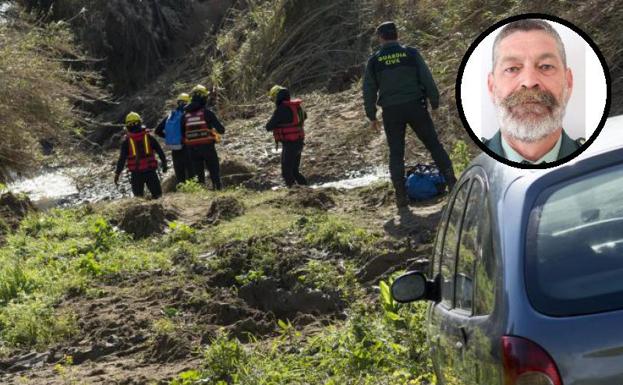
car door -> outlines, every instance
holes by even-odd
[[[454,372],[461,372],[459,384],[482,384],[493,385],[498,384],[501,378],[499,361],[493,356],[499,341],[499,331],[497,333],[494,314],[497,290],[498,263],[493,252],[493,246],[491,222],[491,215],[488,205],[488,194],[485,173],[474,176],[460,231],[457,258],[455,293],[455,306],[451,313],[457,314],[446,327],[459,356],[455,361]]]
[[[486,184],[481,168],[473,168],[455,196],[450,208],[444,237],[441,248],[441,258],[439,272],[442,284],[442,301],[431,310],[431,346],[435,354],[433,358],[440,384],[472,384],[479,383],[483,373],[481,362],[476,360],[477,351],[489,349],[487,336],[482,333],[483,317],[475,311],[476,271],[478,263],[482,264],[483,244],[484,235],[489,231],[488,211],[486,205]],[[492,294],[487,294],[479,303],[480,308],[490,306],[493,299]],[[490,292],[490,284],[485,282],[485,292]]]
[[[473,181],[468,171],[461,179],[459,186],[451,197],[449,203],[443,216],[435,247],[434,260],[435,265],[433,272],[435,280],[441,283],[441,301],[431,306],[429,314],[429,327],[428,331],[431,354],[436,375],[440,384],[457,384],[457,374],[453,372],[457,357],[454,339],[449,333],[448,326],[454,323],[448,319],[456,316],[452,310],[454,306],[454,292],[456,269],[456,259],[459,237],[459,232],[470,188]]]

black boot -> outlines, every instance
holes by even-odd
[[[393,183],[395,191],[395,196],[396,206],[400,209],[408,206],[409,200],[404,182],[405,181],[401,181],[399,182],[395,182]]]

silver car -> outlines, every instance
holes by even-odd
[[[427,330],[433,363],[439,384],[502,385],[623,385],[623,116],[609,119],[599,137],[584,153],[562,166],[541,170],[516,169],[497,162],[484,154],[475,159],[459,180],[449,199],[437,232],[429,278],[422,272],[410,272],[395,280],[391,292],[397,301],[430,300]]]

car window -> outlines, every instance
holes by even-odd
[[[623,166],[616,166],[544,191],[531,212],[526,242],[526,282],[530,301],[539,312],[554,316],[565,316],[595,313],[623,308],[623,193]]]
[[[469,180],[461,185],[455,196],[448,219],[447,227],[443,241],[441,256],[441,282],[442,286],[441,291],[442,304],[449,308],[453,307],[454,285],[454,278],[459,225],[462,218],[469,189]]]
[[[472,308],[473,293],[474,283],[474,270],[475,262],[480,250],[480,221],[482,218],[483,187],[479,179],[475,179],[470,191],[464,218],[461,226],[459,250],[457,258],[457,271],[455,285],[455,308],[472,313]]]
[[[493,310],[495,301],[495,287],[497,266],[495,256],[493,252],[493,245],[491,221],[491,215],[485,195],[480,212],[481,217],[479,227],[478,242],[480,250],[477,255],[475,270],[475,285],[473,314],[478,316],[491,314]]]

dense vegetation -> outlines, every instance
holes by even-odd
[[[7,180],[11,171],[31,171],[41,158],[41,147],[42,140],[54,145],[60,141],[66,142],[70,132],[78,130],[84,126],[84,116],[75,107],[75,102],[92,100],[101,96],[97,86],[98,77],[93,73],[72,68],[71,63],[81,62],[85,58],[76,45],[72,34],[66,24],[58,23],[36,26],[31,22],[22,20],[4,23],[0,22],[0,83],[2,87],[0,100],[0,181]]]

